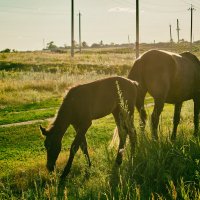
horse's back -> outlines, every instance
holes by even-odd
[[[95,119],[100,118],[109,114],[112,113],[113,109],[119,105],[119,99],[117,85],[118,83],[119,88],[122,92],[124,98],[133,106],[136,99],[137,88],[137,84],[135,82],[125,78],[117,76],[111,77],[103,79],[85,84],[80,85],[73,88],[69,91],[67,96],[69,96],[68,100],[71,105],[71,109],[76,112],[76,116],[81,117]]]
[[[171,81],[173,78],[174,74],[176,74],[177,68],[173,59],[172,54],[162,51],[156,50],[150,50],[144,54],[137,60],[136,61],[129,75],[129,78],[136,80],[140,83],[142,87],[146,89],[150,94],[156,98],[161,98],[166,96],[166,93],[164,93],[163,88],[166,88],[166,90],[169,90]],[[139,76],[138,81],[137,78],[137,76]],[[173,56],[177,56],[175,55],[173,54]],[[137,73],[137,75],[134,74]]]
[[[91,86],[96,89],[95,90],[94,94],[93,92],[93,96],[91,99],[91,106],[92,118],[100,118],[109,114],[113,112],[119,105],[119,92],[121,92],[124,100],[127,101],[128,105],[131,109],[133,109],[135,101],[136,101],[137,89],[137,84],[134,82],[125,78],[116,76],[118,77],[112,77],[97,81],[98,82],[92,82],[95,84]]]
[[[146,89],[154,98],[163,98],[166,102],[171,103],[175,103],[175,102],[187,100],[192,98],[194,94],[195,77],[197,72],[196,61],[188,58],[193,56],[187,54],[181,55],[169,52],[157,50],[150,50],[141,56],[135,63],[129,75],[130,78],[138,75],[134,75],[135,71],[139,74],[140,78],[139,83],[141,82],[142,87]],[[136,81],[137,79],[132,78]]]

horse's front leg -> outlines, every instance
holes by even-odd
[[[195,98],[194,101],[194,129],[195,127],[194,132],[194,136],[198,136],[199,126],[199,119],[200,105],[200,98]]]
[[[81,135],[79,134],[77,134],[71,146],[69,158],[67,163],[61,176],[61,179],[63,179],[69,174],[72,164],[74,157],[79,148],[81,140]]]
[[[155,140],[156,139],[157,141],[158,137],[157,128],[158,128],[159,118],[164,106],[164,101],[159,99],[156,99],[154,100],[155,102],[154,108],[151,118],[152,134]]]
[[[176,138],[177,128],[180,121],[180,114],[182,106],[182,102],[175,104],[174,111],[173,126],[173,130],[171,138],[171,140],[175,140]]]

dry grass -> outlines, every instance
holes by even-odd
[[[57,73],[33,72],[7,72],[3,71],[5,72],[0,72],[0,86],[1,84],[0,93],[1,100],[0,102],[0,106],[10,105],[15,104],[21,104],[23,103],[43,101],[52,97],[62,97],[66,90],[75,85],[97,80],[97,79],[107,77],[103,74],[98,74],[94,72],[89,72],[85,74],[74,75],[66,73],[57,72]]]
[[[29,53],[18,53],[4,54],[0,54],[0,61],[25,64],[34,65],[64,65],[70,64],[99,65],[107,66],[114,65],[132,65],[134,56],[133,53],[123,54],[117,54],[117,57],[115,53],[101,54],[76,54],[74,58],[72,60],[70,54],[62,54],[47,52],[49,53],[43,52],[31,52],[33,53],[27,52]]]

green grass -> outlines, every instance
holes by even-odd
[[[40,110],[24,111],[16,113],[9,113],[1,115],[0,116],[0,125],[4,125],[9,124],[23,122],[34,120],[41,120],[53,117],[54,115],[55,117],[56,109],[57,108],[48,108],[50,109]]]
[[[143,199],[200,199],[200,140],[193,137],[193,104],[191,101],[184,103],[176,141],[172,143],[169,139],[172,127],[173,105],[166,104],[160,119],[159,130],[160,141],[151,140],[150,125],[149,120],[153,107],[147,107],[148,119],[145,136],[139,131],[139,118],[136,111],[135,124],[138,135],[138,142],[133,160],[130,161],[129,144],[127,144],[122,165],[119,169],[115,166],[116,146],[110,150],[109,146],[115,126],[114,120],[111,115],[99,120],[95,120],[86,135],[92,164],[90,170],[81,151],[76,154],[70,174],[67,178],[63,192],[63,199]],[[134,54],[130,49],[113,49],[89,50],[82,54],[76,54],[74,59],[70,60],[70,55],[62,54],[34,52],[28,53],[22,53],[0,54],[0,125],[32,120],[49,118],[54,116],[66,91],[72,86],[116,74],[125,76],[132,65]],[[58,159],[56,173],[48,174],[45,166],[46,162],[46,154],[43,144],[44,139],[39,130],[39,122],[34,124],[4,127],[0,127],[0,199],[59,199],[58,192],[58,185],[59,177],[68,158],[70,146],[74,138],[75,132],[71,126],[63,138],[62,151]],[[152,98],[147,94],[146,104],[152,104]],[[187,49],[182,45],[179,49],[174,48],[177,52]],[[147,46],[142,46],[142,51],[147,50]],[[41,124],[47,127],[47,121]],[[200,52],[195,52],[198,56]]]
[[[145,138],[138,130],[139,140],[134,158],[132,162],[129,159],[129,147],[126,148],[124,161],[120,169],[115,167],[114,162],[117,150],[108,148],[115,125],[112,115],[99,120],[95,120],[87,135],[89,150],[92,162],[92,168],[88,169],[85,159],[81,151],[79,151],[75,158],[72,169],[66,181],[64,192],[65,198],[72,199],[145,199],[153,198],[168,199],[198,199],[200,196],[199,186],[200,180],[200,140],[193,138],[192,134],[193,128],[192,122],[187,120],[192,117],[192,109],[191,102],[187,102],[183,109],[183,122],[179,127],[177,139],[176,143],[171,143],[168,138],[171,128],[172,106],[167,106],[163,113],[159,131],[160,141],[152,141],[148,124]],[[63,149],[58,161],[57,173],[49,176],[45,169],[46,153],[43,146],[43,139],[39,131],[38,124],[16,127],[0,128],[0,149],[2,153],[0,158],[1,174],[1,197],[5,199],[15,198],[34,199],[42,199],[58,197],[57,191],[59,175],[62,171],[68,155],[70,146],[74,136],[74,131],[71,126],[63,140]],[[138,127],[138,115],[136,115],[136,127]],[[149,108],[150,113],[153,108]]]
[[[55,116],[56,111],[61,103],[61,100],[57,98],[53,99],[49,99],[45,101],[41,102],[37,102],[33,103],[25,104],[17,106],[6,107],[0,110],[0,125],[4,125],[9,124],[23,122],[34,120],[40,120],[50,118],[54,116]]]
[[[33,110],[42,109],[48,108],[57,107],[60,105],[62,100],[61,99],[57,97],[57,98],[48,99],[44,101],[38,102],[36,102],[25,104],[14,106],[8,106],[4,108],[3,107],[0,111],[1,114],[11,112],[29,111]]]

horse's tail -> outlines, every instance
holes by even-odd
[[[139,57],[139,59],[137,59],[133,65],[133,66],[130,71],[128,75],[128,78],[132,80],[137,81],[140,85],[142,82],[142,64],[143,66],[142,61]]]
[[[119,143],[118,130],[118,129],[119,128],[115,127],[112,139],[109,145],[109,148],[113,148],[115,145]]]

